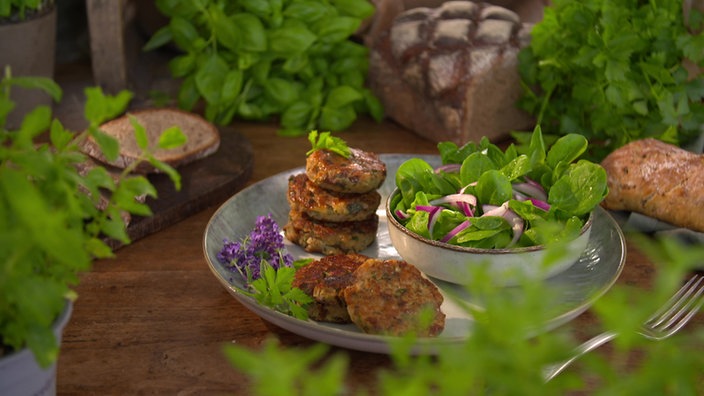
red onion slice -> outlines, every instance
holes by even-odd
[[[461,223],[445,235],[441,240],[441,242],[447,243],[449,241],[453,238],[461,231],[469,227],[471,224],[469,220],[467,220]]]
[[[547,194],[542,186],[538,183],[532,180],[526,178],[527,181],[522,183],[516,183],[512,185],[513,189],[518,192],[527,195],[527,196],[543,200],[547,200]]]
[[[434,200],[430,202],[431,205],[448,204],[454,206],[462,211],[466,216],[471,217],[473,216],[473,209],[477,204],[477,199],[475,195],[469,194],[463,194],[451,194]]]
[[[462,164],[445,164],[433,170],[436,174],[441,172],[452,173],[456,173],[460,171],[461,165]]]
[[[550,205],[546,202],[545,201],[534,198],[529,198],[529,200],[534,206],[543,210],[548,211],[550,210]]]

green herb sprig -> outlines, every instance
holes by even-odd
[[[0,264],[0,353],[30,348],[42,368],[57,360],[59,347],[51,326],[65,307],[67,301],[77,298],[73,287],[79,282],[79,274],[90,269],[94,259],[111,257],[115,254],[106,239],[113,239],[125,244],[131,242],[126,230],[125,213],[143,216],[152,214],[149,206],[135,199],[140,196],[156,196],[156,191],[146,177],[129,174],[129,168],[114,178],[103,166],[96,166],[84,173],[80,170],[87,157],[80,149],[80,142],[90,137],[94,137],[107,157],[114,158],[119,154],[119,143],[99,130],[100,124],[123,113],[133,95],[127,90],[113,96],[104,94],[100,88],[87,88],[84,114],[89,126],[81,132],[68,131],[59,120],[52,118],[49,106],[39,106],[25,114],[19,129],[11,131],[5,121],[15,105],[10,98],[11,88],[18,87],[44,90],[57,102],[62,98],[62,90],[52,79],[27,76],[14,77],[7,66],[0,81]],[[183,139],[179,131],[173,130],[160,136],[159,147],[166,148],[178,146]],[[138,161],[149,161],[164,169],[169,169],[154,159],[152,148],[141,144],[142,152]],[[176,171],[168,171],[172,180],[178,189],[180,177]],[[138,141],[144,139],[137,130]],[[103,202],[103,193],[109,198]]]
[[[293,287],[292,284],[297,268],[310,262],[310,260],[296,261],[293,267],[282,266],[275,268],[266,260],[262,260],[260,268],[261,277],[254,279],[249,275],[248,282],[249,290],[242,290],[243,293],[252,297],[260,304],[273,309],[282,313],[290,315],[302,320],[308,320],[306,305],[312,303],[313,299],[298,288]]]
[[[324,132],[320,133],[316,130],[314,130],[309,133],[308,138],[312,147],[305,155],[308,156],[317,150],[327,150],[338,154],[346,158],[350,158],[351,151],[346,142],[342,139],[338,137],[332,136],[330,132]]]
[[[380,102],[365,85],[368,62],[368,48],[350,39],[364,20],[373,14],[375,8],[366,0],[305,1],[283,0],[199,0],[158,0],[157,5],[162,13],[170,18],[169,24],[155,33],[144,48],[150,51],[171,41],[184,52],[172,59],[169,65],[173,76],[182,80],[178,101],[180,107],[191,110],[202,98],[205,102],[205,115],[208,120],[225,125],[235,118],[250,120],[265,120],[278,117],[281,127],[277,133],[288,136],[301,136],[313,128],[344,130],[361,114],[369,114],[379,121],[384,115]]]
[[[292,286],[296,270],[312,261],[308,259],[295,260],[286,250],[280,228],[270,213],[266,216],[258,216],[253,228],[247,236],[238,241],[225,241],[223,247],[217,255],[218,260],[234,273],[238,274],[244,283],[244,287],[235,286],[243,294],[253,298],[262,305],[303,320],[307,319],[306,305],[312,302],[312,298],[299,289]]]
[[[560,135],[578,133],[586,136],[590,143],[589,155],[598,161],[614,149],[636,139],[651,137],[682,146],[699,135],[704,118],[704,77],[699,73],[690,74],[683,64],[686,59],[701,67],[704,63],[704,36],[701,32],[701,14],[693,10],[689,21],[683,19],[683,1],[665,1],[555,0],[545,9],[543,19],[533,27],[530,45],[519,54],[519,66],[525,91],[518,105],[535,116],[546,134]]]

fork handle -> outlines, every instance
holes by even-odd
[[[596,349],[606,343],[614,339],[618,334],[614,332],[604,332],[594,337],[580,345],[575,349],[573,356],[561,362],[546,366],[543,371],[543,375],[546,383],[551,380],[582,356]]]

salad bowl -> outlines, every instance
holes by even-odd
[[[387,199],[385,206],[389,235],[391,242],[398,253],[404,260],[412,264],[428,276],[452,283],[463,285],[469,284],[478,273],[485,274],[493,284],[504,286],[516,285],[523,281],[545,279],[563,272],[577,261],[586,249],[592,228],[594,212],[592,212],[576,238],[566,242],[549,246],[543,245],[509,248],[481,248],[460,246],[423,237],[405,227],[396,218],[392,212],[392,203],[399,192],[397,188]]]

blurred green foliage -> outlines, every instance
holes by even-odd
[[[0,82],[0,352],[10,352],[26,347],[32,350],[40,364],[45,366],[55,361],[58,354],[58,346],[51,327],[68,302],[76,297],[72,288],[78,281],[78,274],[89,269],[93,259],[110,257],[114,254],[106,239],[113,239],[125,244],[130,242],[126,229],[124,213],[148,216],[152,213],[148,205],[135,199],[141,196],[156,196],[156,191],[145,176],[130,174],[140,161],[148,161],[169,175],[178,188],[181,178],[174,169],[156,159],[152,154],[156,147],[149,147],[144,129],[133,120],[137,140],[142,152],[138,160],[116,177],[100,166],[79,170],[87,159],[78,146],[88,137],[96,140],[107,158],[114,159],[120,153],[118,140],[98,130],[100,124],[122,113],[133,95],[126,90],[114,96],[104,95],[100,88],[86,88],[85,117],[89,124],[87,129],[79,133],[67,130],[57,119],[53,119],[49,106],[40,106],[25,115],[18,131],[6,128],[7,117],[15,106],[9,95],[12,87],[19,87],[44,90],[56,101],[61,100],[62,90],[52,79],[38,77],[13,77],[8,66]],[[160,137],[158,147],[167,149],[179,146],[185,141],[181,130],[166,130]],[[104,191],[109,192],[106,202],[100,202]]]
[[[643,237],[633,236],[656,263],[656,280],[649,291],[619,284],[596,302],[592,309],[602,327],[620,332],[609,354],[592,352],[550,382],[544,382],[543,367],[568,357],[577,344],[575,324],[569,323],[547,332],[537,331],[549,317],[545,301],[552,298],[538,282],[526,282],[522,286],[526,299],[507,298],[500,289],[490,285],[479,272],[468,287],[486,302],[483,307],[467,307],[476,320],[471,336],[459,344],[440,346],[433,355],[411,353],[414,337],[402,337],[391,341],[391,367],[376,372],[374,389],[359,388],[351,390],[345,377],[350,365],[347,354],[332,351],[321,343],[310,348],[288,347],[271,338],[258,350],[234,345],[225,346],[226,355],[235,368],[248,376],[254,395],[342,395],[346,394],[417,395],[562,395],[585,390],[589,383],[589,395],[695,395],[704,393],[704,328],[689,328],[664,341],[651,341],[636,333],[643,321],[677,290],[690,270],[702,265],[704,246],[688,246],[671,239],[647,240]],[[638,354],[637,364],[633,365],[633,352]],[[604,329],[589,329],[596,332]]]

